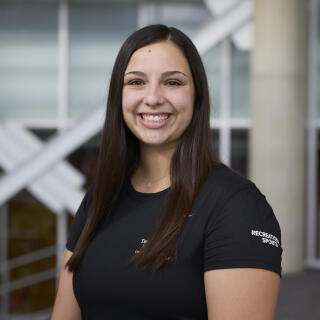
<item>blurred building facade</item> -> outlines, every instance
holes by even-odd
[[[150,24],[161,23],[177,27],[189,35],[199,49],[207,72],[211,98],[211,125],[214,136],[213,144],[218,158],[257,184],[273,208],[281,226],[283,249],[283,274],[295,273],[307,268],[320,268],[319,161],[320,96],[319,92],[320,64],[320,0],[176,0],[172,1],[86,0],[1,0],[0,5],[0,233],[1,237],[0,254],[1,271],[0,294],[0,319],[47,319],[53,304],[56,287],[56,279],[66,241],[69,226],[86,189],[93,180],[97,158],[100,133],[103,121],[110,73],[118,50],[127,36],[140,27]]]

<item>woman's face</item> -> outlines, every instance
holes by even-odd
[[[149,145],[157,145],[168,146],[175,145],[191,121],[193,113],[195,92],[191,71],[188,62],[179,48],[173,42],[167,41],[162,41],[145,46],[135,51],[128,63],[124,76],[124,83],[122,95],[122,110],[125,123],[134,135],[143,143]]]

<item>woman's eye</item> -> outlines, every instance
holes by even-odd
[[[170,86],[179,86],[182,84],[178,81],[174,80],[171,80],[167,81],[167,84]]]
[[[129,85],[133,85],[138,86],[143,84],[143,81],[141,80],[133,80],[128,82]]]

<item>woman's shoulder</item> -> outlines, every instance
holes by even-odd
[[[208,211],[211,207],[211,209],[219,207],[230,200],[232,196],[244,190],[252,188],[256,188],[254,183],[250,180],[228,166],[224,164],[219,162],[215,162],[211,167],[204,182],[201,187],[196,199],[195,207],[206,207]]]
[[[211,168],[209,172],[203,187],[206,188],[216,195],[222,197],[227,197],[235,193],[245,189],[253,188],[257,188],[254,182],[237,171],[222,163],[214,163]]]
[[[214,269],[235,268],[241,267],[252,268],[261,268],[273,271],[277,273],[281,276],[281,256],[282,252],[281,243],[281,231],[280,226],[271,206],[270,206],[265,197],[251,180],[225,165],[213,166],[208,176],[207,185],[210,192],[203,203],[205,223],[205,258],[204,267],[205,271]]]

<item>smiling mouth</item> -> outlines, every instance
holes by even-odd
[[[161,122],[166,120],[172,115],[169,113],[160,113],[156,114],[144,113],[140,113],[139,116],[144,120],[151,122]]]

